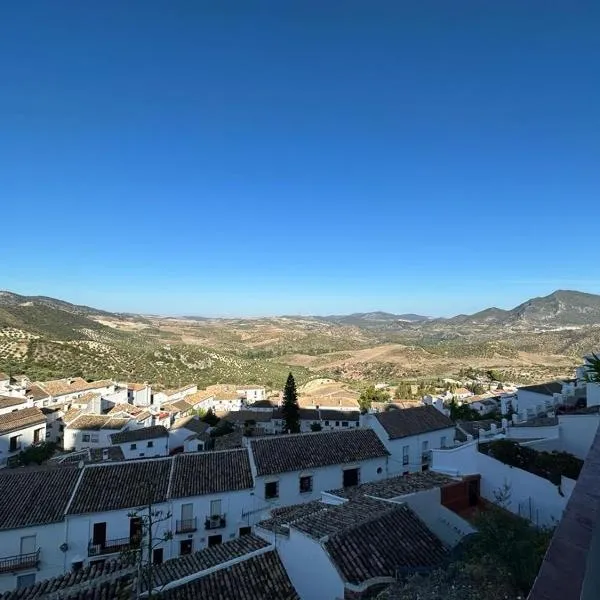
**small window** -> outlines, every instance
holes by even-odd
[[[153,561],[152,559],[153,564],[162,564],[163,560],[163,548],[157,548],[153,549]]]
[[[90,435],[88,434],[83,434],[82,437],[82,442],[90,442]]]
[[[346,421],[342,421],[342,427],[348,427],[348,422]]]
[[[136,443],[132,443],[130,446],[130,450],[135,450],[137,449],[137,445]]]
[[[16,587],[18,589],[30,586],[35,584],[36,577],[34,572],[33,574],[28,574],[17,576]]]
[[[278,481],[269,482],[265,483],[265,499],[271,499],[279,497],[278,486]]]
[[[422,444],[422,452],[424,453],[428,451],[428,441],[423,441]]]
[[[338,421],[335,422],[336,427],[339,427],[340,426],[340,422]]]
[[[249,526],[239,527],[239,536],[250,535],[251,533],[251,527]]]
[[[147,447],[150,448],[154,447],[153,446],[153,441],[148,441],[147,443]]]
[[[327,419],[325,422],[325,426],[329,426],[329,422]]]
[[[343,472],[343,487],[345,488],[355,486],[359,484],[360,480],[360,468],[353,468],[351,469],[345,469]]]
[[[408,465],[409,463],[409,446],[403,446],[402,453],[402,464],[404,465]]]
[[[382,467],[378,467],[377,470],[377,474],[382,474],[383,470]]]
[[[300,493],[308,493],[312,492],[313,486],[313,480],[312,476],[301,476],[299,480],[299,489]]]

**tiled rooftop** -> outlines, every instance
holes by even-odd
[[[234,411],[220,414],[224,420],[235,423],[242,424],[248,421],[261,422],[267,422],[271,420],[272,416],[272,412],[268,411],[244,410]]]
[[[0,471],[0,530],[40,525],[61,521],[68,502],[75,487],[79,474],[79,469],[75,468],[40,467],[34,468],[4,469]]]
[[[407,574],[440,565],[446,556],[446,550],[443,544],[426,526],[407,505],[388,505],[388,509],[334,535],[324,542],[324,546],[345,581],[354,584],[359,584],[377,577],[395,577],[398,573]]]
[[[405,495],[445,486],[449,484],[456,483],[456,479],[450,477],[442,474],[431,471],[417,472],[404,476],[393,477],[376,482],[365,483],[357,486],[339,489],[330,491],[330,494],[343,498],[355,498],[361,496],[371,496],[384,499],[390,499]]]
[[[46,424],[46,418],[43,412],[39,408],[31,407],[0,415],[0,434],[5,434],[32,426]]]
[[[80,377],[76,377],[69,379],[63,379],[35,383],[52,396],[58,396],[73,393],[77,393],[95,389],[99,389],[110,386],[114,383],[110,380],[103,380],[88,382]]]
[[[246,535],[224,543],[187,555],[182,556],[166,561],[162,564],[155,567],[154,572],[155,587],[163,586],[168,583],[214,567],[218,565],[264,548],[268,548],[269,544],[257,536],[253,535]],[[143,585],[143,589],[147,589],[147,585]]]
[[[524,386],[520,386],[517,391],[521,390],[545,395],[551,396],[555,393],[562,393],[563,381],[552,381],[547,383]]]
[[[169,435],[168,431],[162,424],[153,426],[119,432],[110,435],[111,441],[114,444],[130,443],[133,442],[168,437]]]
[[[166,600],[301,600],[294,589],[276,551],[269,551],[244,561],[235,564],[228,568],[217,571],[195,580],[188,584],[164,592],[160,595]]]
[[[188,453],[176,455],[173,459],[174,463],[171,486],[171,497],[177,498],[249,489],[253,487],[253,481],[247,449],[235,449],[219,452],[205,452],[196,454]]]
[[[232,433],[213,438],[214,440],[214,450],[216,451],[225,450],[242,447],[243,432],[241,430],[237,430]]]
[[[33,383],[28,385],[26,391],[26,395],[35,401],[43,400],[44,399],[49,398],[49,394],[38,385]]]
[[[166,501],[172,458],[157,459],[86,466],[81,479],[68,510],[68,514],[79,514],[128,508],[146,504],[149,496],[154,504]]]
[[[359,411],[342,411],[334,409],[319,409],[319,415],[321,420],[338,421],[352,421],[357,422],[359,421],[360,413]]]
[[[119,403],[114,406],[109,410],[107,414],[115,414],[123,412],[131,415],[135,416],[141,413],[143,409],[135,405],[123,402],[124,403]]]
[[[371,418],[376,418],[384,429],[388,435],[390,440],[417,435],[446,428],[454,428],[453,422],[439,411],[432,406],[421,406],[399,410],[392,410],[371,415]]]
[[[170,403],[177,411],[182,412],[186,412],[192,409],[192,405],[188,403],[185,399],[181,399],[181,400],[174,401]]]
[[[250,444],[258,476],[275,474],[337,464],[344,464],[364,460],[389,456],[388,452],[372,429],[353,429],[349,430],[285,435],[251,440]]]
[[[180,428],[184,428],[190,431],[199,434],[208,431],[209,425],[203,421],[197,416],[192,415],[190,416],[184,417],[176,420],[171,427],[172,431]]]
[[[301,519],[307,516],[312,515],[319,511],[326,511],[331,506],[318,500],[314,500],[309,502],[283,507],[273,509],[269,518],[262,521],[258,524],[263,529],[277,533],[287,535],[289,532],[289,526]]]
[[[9,408],[23,404],[27,402],[27,398],[0,395],[0,409],[4,409]]]
[[[85,430],[98,430],[102,429],[119,431],[129,424],[132,419],[113,417],[109,415],[101,415],[83,414],[73,420],[68,426],[70,429]]]

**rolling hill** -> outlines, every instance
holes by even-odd
[[[561,289],[547,296],[531,299],[510,310],[492,307],[470,315],[433,319],[419,315],[376,312],[320,317],[274,317],[254,319],[225,319],[118,314],[42,296],[26,296],[0,291],[0,370],[22,371],[37,379],[72,375],[144,380],[170,386],[193,381],[203,385],[226,382],[281,385],[291,367],[301,383],[313,377],[331,377],[350,382],[377,381],[449,376],[468,368],[505,370],[513,378],[527,380],[569,373],[583,353],[600,348],[600,296]]]

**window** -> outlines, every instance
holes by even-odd
[[[325,422],[325,426],[329,426],[329,422],[327,419]]]
[[[20,554],[22,555],[31,554],[36,552],[36,534],[31,536],[25,536],[21,537],[20,542]]]
[[[222,543],[222,536],[223,535],[220,534],[216,535],[208,536],[208,547],[210,547],[218,545]]]
[[[447,439],[446,436],[442,436],[441,439],[441,447],[443,448],[447,447],[446,446]]]
[[[403,446],[402,451],[402,464],[404,465],[408,465],[409,463],[409,446]]]
[[[153,441],[148,441],[147,443],[147,447],[150,448],[154,447],[153,446]]]
[[[350,469],[345,469],[343,472],[343,486],[344,488],[358,485],[360,481],[360,468],[352,468]]]
[[[377,470],[377,474],[382,474],[383,470],[382,467],[378,467]]]
[[[204,450],[204,446],[203,442],[199,442],[197,445],[197,451],[202,451]]]
[[[220,500],[215,500],[211,501],[210,506],[210,515],[213,516],[220,516],[221,514],[221,500],[219,499]]]
[[[251,533],[251,527],[249,526],[239,527],[239,536],[250,535]]]
[[[17,435],[10,438],[9,447],[9,451],[13,452],[20,449],[20,439],[21,435]]]
[[[422,444],[422,452],[424,453],[428,451],[428,441],[423,441]]]
[[[342,421],[342,427],[348,427],[348,422],[346,421]]]
[[[96,443],[99,442],[99,435],[97,434],[91,434],[91,441],[92,443]]]
[[[83,434],[82,437],[82,442],[90,442],[90,435],[88,434]]]
[[[308,493],[312,492],[313,486],[313,480],[312,476],[309,475],[305,476],[301,476],[299,480],[299,493]]]
[[[17,580],[16,587],[17,589],[27,587],[35,584],[35,580],[36,578],[35,573],[31,573],[33,574],[29,574],[17,576]]]
[[[152,560],[153,564],[162,564],[163,560],[163,548],[155,548],[153,551],[153,555]]]
[[[180,540],[180,555],[184,555],[191,554],[193,549],[193,540],[191,539]]]
[[[137,445],[136,443],[132,443],[130,446],[130,450],[135,450],[137,449]]]
[[[340,423],[341,422],[337,421],[335,423],[336,427],[339,427]]]
[[[265,483],[265,499],[271,499],[279,497],[278,488],[278,481],[274,481]]]
[[[44,428],[39,428],[34,430],[33,434],[33,442],[36,443],[40,442],[42,438],[42,433],[44,432]]]

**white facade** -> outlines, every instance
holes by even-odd
[[[238,395],[245,400],[249,404],[253,403],[257,401],[266,400],[266,392],[265,388],[259,387],[255,388],[249,387],[247,388],[241,388],[237,390]]]
[[[169,455],[169,436],[163,436],[154,438],[116,444],[111,444],[114,446],[119,446],[123,453],[125,459],[163,457]]]
[[[25,408],[29,408],[34,406],[32,401],[28,400],[27,398],[23,397],[21,403],[9,406],[3,407],[5,408],[0,407],[0,415],[7,414],[13,412],[17,410],[21,410]],[[16,400],[19,397],[15,397]]]
[[[240,411],[244,406],[244,402],[242,398],[217,399],[213,396],[212,396],[203,400],[199,403],[199,407],[203,410],[211,410],[214,412],[229,412]]]
[[[152,403],[152,390],[150,385],[145,385],[140,388],[136,386],[134,387],[129,387],[127,390],[127,394],[128,402],[136,406],[142,406],[140,407],[150,406]]]
[[[63,444],[65,450],[73,450],[77,451],[88,448],[103,448],[113,445],[109,436],[121,430],[115,429],[79,429],[75,427],[65,426],[64,433]]]
[[[413,436],[390,440],[386,431],[373,414],[364,414],[362,418],[362,425],[373,429],[391,455],[389,459],[389,476],[399,475],[404,473],[420,471],[429,463],[428,457],[431,450],[453,445],[455,432],[454,426]]]
[[[389,477],[387,461],[389,457],[381,457],[352,463],[331,465],[322,467],[288,472],[273,475],[255,476],[255,496],[264,510],[268,510],[278,506],[287,506],[307,502],[321,498],[321,492],[342,488],[344,481],[344,471],[348,470],[359,469],[359,483],[364,483],[376,481]],[[311,477],[311,490],[301,491],[301,479]],[[276,483],[277,496],[271,497],[269,491],[273,491],[273,483]]]
[[[0,467],[4,467],[10,459],[17,456],[19,452],[36,443],[42,442],[46,441],[46,424],[42,422],[5,433],[0,435]]]
[[[0,573],[0,592],[8,591],[22,585],[27,585],[60,575],[70,568],[65,560],[65,556],[59,548],[65,539],[65,526],[64,522],[59,522],[40,526],[6,530],[0,532],[0,565],[2,569]],[[8,559],[14,560],[18,555],[25,555],[20,558],[18,569],[3,571]],[[37,559],[37,567],[34,565]]]
[[[555,405],[555,401],[554,397],[546,394],[534,392],[529,390],[520,389],[517,392],[517,405],[516,409],[519,415],[522,420],[528,420],[545,413],[545,411],[553,409]]]
[[[497,504],[497,494],[508,488],[508,496],[504,507],[538,525],[552,525],[559,521],[568,501],[574,485],[573,481],[564,477],[559,487],[548,480],[523,470],[505,464],[480,452],[475,441],[458,447],[446,450],[439,449],[432,452],[432,470],[448,474],[461,476],[477,474],[481,475],[480,488],[482,497]]]

